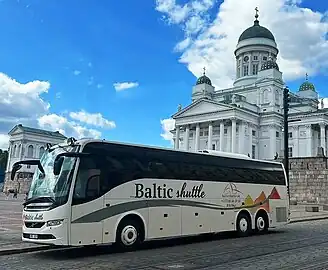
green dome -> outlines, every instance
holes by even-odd
[[[265,70],[274,69],[275,69],[279,71],[279,67],[277,63],[274,60],[270,59],[268,61],[264,62],[261,66],[261,71]]]
[[[309,90],[316,91],[315,88],[314,84],[308,81],[304,81],[306,82],[302,83],[299,89],[299,91],[305,91]]]
[[[205,84],[212,85],[211,80],[205,75],[202,76],[197,79],[196,85],[203,84]]]

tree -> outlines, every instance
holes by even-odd
[[[6,169],[7,162],[8,158],[8,151],[4,150],[6,151],[4,151],[0,149],[0,170],[5,171]]]

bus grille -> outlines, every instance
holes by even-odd
[[[25,222],[25,227],[30,228],[40,228],[46,223],[44,222]]]
[[[287,222],[287,208],[285,207],[277,207],[276,210],[276,221],[279,222]]]

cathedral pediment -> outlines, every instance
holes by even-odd
[[[205,100],[203,99],[193,103],[180,111],[173,115],[172,118],[184,118],[182,117],[197,115],[210,113],[214,112],[225,111],[230,110],[236,108],[234,107],[226,104],[213,101],[209,100]]]

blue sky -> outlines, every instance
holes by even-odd
[[[71,0],[67,1],[41,0],[1,0],[0,5],[0,20],[2,39],[0,46],[0,71],[21,84],[25,84],[32,81],[49,82],[48,86],[43,85],[43,90],[21,94],[21,99],[30,94],[29,102],[22,101],[23,106],[28,103],[30,107],[25,116],[16,117],[13,111],[7,120],[5,113],[0,108],[0,133],[5,134],[15,124],[19,122],[61,131],[76,134],[78,127],[91,128],[100,132],[100,137],[115,140],[166,146],[170,146],[170,141],[164,139],[159,135],[163,132],[160,120],[169,118],[177,109],[179,103],[186,107],[190,102],[192,86],[202,71],[201,67],[207,66],[209,75],[221,87],[230,83],[221,71],[222,67],[214,68],[214,61],[224,61],[233,67],[233,55],[223,50],[213,62],[208,60],[199,60],[199,56],[190,56],[191,52],[203,53],[192,47],[176,49],[178,43],[189,37],[192,44],[202,39],[209,27],[215,25],[221,2],[212,0],[175,1],[165,0],[153,1],[149,0],[139,1],[132,0],[114,1]],[[310,46],[319,44],[320,35],[327,32],[324,19],[318,23],[318,28],[312,36],[309,44],[303,45],[305,56],[286,53],[283,67],[292,62],[296,67],[288,74],[288,84],[293,90],[303,81],[305,76],[304,67],[312,67],[309,71],[311,81],[315,83],[321,95],[325,95],[325,87],[327,80],[325,69],[328,65],[328,54],[322,51],[324,66],[314,67],[316,62],[310,56]],[[252,24],[256,0],[245,0],[250,8],[242,11],[245,15],[245,21],[236,22],[236,27],[231,39],[236,41],[241,32]],[[297,6],[299,10],[303,7],[322,13],[328,10],[328,5],[321,1],[306,1]],[[195,14],[191,8],[184,16],[181,12],[183,5],[198,1],[203,2],[204,9]],[[113,84],[125,82],[139,83],[137,87],[116,91]],[[50,104],[50,108],[44,108],[33,114],[34,100],[40,105],[39,94],[42,100]],[[87,115],[101,113],[96,126],[90,119],[86,120]],[[275,0],[266,0],[262,2],[263,10],[269,9]],[[80,117],[73,119],[68,116],[72,112],[78,113],[84,111],[84,119]],[[272,27],[282,37],[284,28],[273,23]],[[99,122],[100,118],[115,122],[115,128],[107,122],[107,126]],[[269,20],[274,14],[263,14],[264,21]],[[197,29],[189,26],[198,19]],[[304,41],[304,32],[296,37]],[[227,4],[232,4],[237,0],[226,0]],[[280,49],[289,47],[278,43]],[[288,5],[287,1],[278,0],[284,5]],[[238,9],[238,4],[231,8]],[[44,114],[49,118],[41,118]],[[13,104],[11,110],[15,111]],[[83,134],[89,134],[86,130]],[[36,82],[35,87],[39,89]]]

